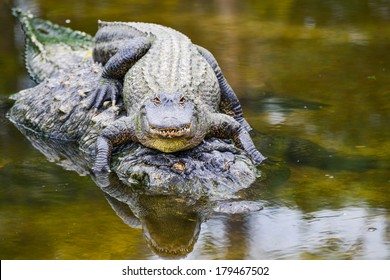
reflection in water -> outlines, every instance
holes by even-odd
[[[364,204],[357,207],[347,207],[336,210],[321,210],[306,214],[297,209],[290,209],[282,207],[271,207],[264,210],[261,215],[252,216],[250,220],[250,228],[249,233],[254,243],[250,245],[249,258],[259,259],[263,258],[284,259],[335,259],[357,259],[361,258],[370,259],[377,259],[388,258],[389,245],[385,235],[386,213],[380,209],[367,209]],[[271,226],[276,234],[268,234]]]
[[[115,174],[111,174],[109,178],[94,178],[101,189],[107,194],[106,199],[116,213],[125,223],[131,227],[142,227],[143,234],[149,246],[156,254],[166,257],[181,257],[186,255],[191,252],[200,232],[200,228],[203,218],[202,203],[190,199],[180,198],[170,195],[148,195],[135,190],[121,182]]]
[[[91,175],[96,183],[106,195],[106,199],[118,216],[122,219],[124,223],[133,228],[142,228],[144,237],[147,243],[156,254],[162,257],[173,258],[185,256],[191,252],[198,238],[202,222],[213,213],[245,213],[262,210],[262,206],[258,203],[236,200],[239,196],[232,196],[235,191],[232,187],[233,193],[226,193],[227,201],[221,200],[222,196],[218,195],[219,201],[213,195],[202,197],[188,193],[188,198],[179,191],[176,196],[173,192],[158,191],[139,184],[132,185],[126,178],[119,179],[118,175],[113,173],[91,174],[89,168],[91,159],[80,150],[78,144],[74,142],[45,138],[18,125],[19,130],[24,134],[34,147],[44,154],[49,161],[54,162],[67,170],[75,171],[81,175]]]
[[[199,234],[201,221],[204,214],[199,201],[176,197],[172,195],[154,195],[144,190],[142,186],[135,187],[124,183],[118,178],[116,174],[111,173],[92,176],[99,187],[103,190],[106,195],[106,199],[118,216],[129,226],[135,228],[142,227],[145,239],[151,248],[159,255],[169,257],[176,257],[183,256],[191,252]],[[60,165],[65,169],[75,171],[81,175],[85,175],[90,174],[88,170],[89,162],[76,143],[52,139],[43,138],[36,134],[19,127],[20,131],[30,140],[34,147],[40,151],[47,157],[49,161],[54,162]]]

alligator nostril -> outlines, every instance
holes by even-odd
[[[157,97],[154,97],[153,102],[155,105],[160,105],[161,103],[160,97],[159,96],[155,96]]]
[[[166,116],[162,118],[164,119],[162,120],[167,121],[171,121],[178,122],[178,119],[176,117],[170,116]]]

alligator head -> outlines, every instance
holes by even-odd
[[[196,105],[190,100],[180,93],[159,93],[148,99],[144,103],[141,107],[139,118],[140,123],[137,135],[140,142],[145,146],[165,152],[174,152],[189,149],[201,143],[205,136],[206,130],[203,126]]]

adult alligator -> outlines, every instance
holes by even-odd
[[[235,94],[224,77],[214,57],[205,49],[195,45],[184,35],[172,29],[160,25],[143,23],[100,22],[98,31],[95,37],[95,46],[93,50],[94,61],[101,62],[104,66],[99,87],[94,93],[88,107],[100,108],[104,100],[110,99],[114,105],[119,96],[122,96],[127,114],[102,131],[97,141],[97,155],[94,170],[99,172],[109,170],[109,158],[112,146],[124,143],[128,141],[139,142],[145,146],[165,152],[175,152],[192,148],[198,145],[206,138],[214,137],[223,138],[232,138],[237,146],[243,149],[259,164],[264,158],[256,149],[248,133],[250,127],[243,117],[241,106]]]
[[[248,186],[254,181],[258,173],[253,163],[260,163],[264,158],[255,148],[248,132],[250,128],[242,115],[241,107],[233,91],[224,78],[216,61],[208,51],[191,43],[189,39],[179,32],[158,25],[135,23],[101,23],[94,44],[91,36],[78,31],[74,31],[34,17],[30,14],[14,9],[26,35],[26,62],[29,73],[38,85],[14,95],[15,103],[9,113],[9,118],[23,130],[32,130],[40,136],[77,142],[86,159],[87,170],[91,167],[93,160],[95,173],[109,170],[111,149],[115,148],[111,167],[122,179],[141,182],[154,190],[172,191],[189,194],[232,193]],[[111,100],[114,106],[102,106],[106,100]],[[220,138],[232,138],[235,146],[229,141]]]

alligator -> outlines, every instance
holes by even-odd
[[[198,145],[206,138],[214,137],[221,138],[232,138],[235,144],[246,151],[258,165],[266,158],[255,147],[248,132],[251,128],[244,118],[239,100],[223,75],[213,55],[205,49],[192,43],[188,37],[170,28],[155,24],[144,23],[106,22],[100,21],[98,30],[94,40],[93,59],[104,66],[99,83],[99,87],[94,91],[87,107],[99,109],[105,100],[110,100],[114,106],[119,97],[123,98],[127,116],[119,119],[102,131],[97,140],[97,155],[93,170],[96,172],[109,171],[109,159],[112,147],[129,141],[138,142],[145,146],[168,153],[191,149]]]
[[[25,59],[29,75],[39,84],[11,96],[16,100],[7,117],[27,136],[27,131],[32,131],[38,135],[31,143],[45,152],[44,143],[49,143],[48,139],[76,142],[84,157],[77,157],[83,164],[82,169],[75,163],[70,164],[60,159],[58,163],[81,174],[95,174],[112,169],[123,181],[142,184],[148,191],[170,193],[196,197],[211,196],[228,197],[241,189],[249,187],[260,174],[254,163],[262,161],[264,157],[256,150],[248,132],[249,126],[242,116],[242,110],[237,98],[227,83],[214,59],[207,51],[192,44],[187,37],[169,28],[150,24],[134,24],[145,28],[142,34],[148,35],[139,37],[132,24],[122,23],[100,23],[100,28],[95,38],[85,33],[69,29],[35,17],[28,13],[17,9],[13,11],[19,20],[26,35]],[[117,46],[119,33],[126,37],[124,49]],[[116,51],[106,39],[116,35],[113,45],[120,50]],[[58,157],[50,151],[47,158],[53,159]],[[54,148],[61,149],[66,145],[60,144]],[[167,75],[156,75],[164,70]]]

